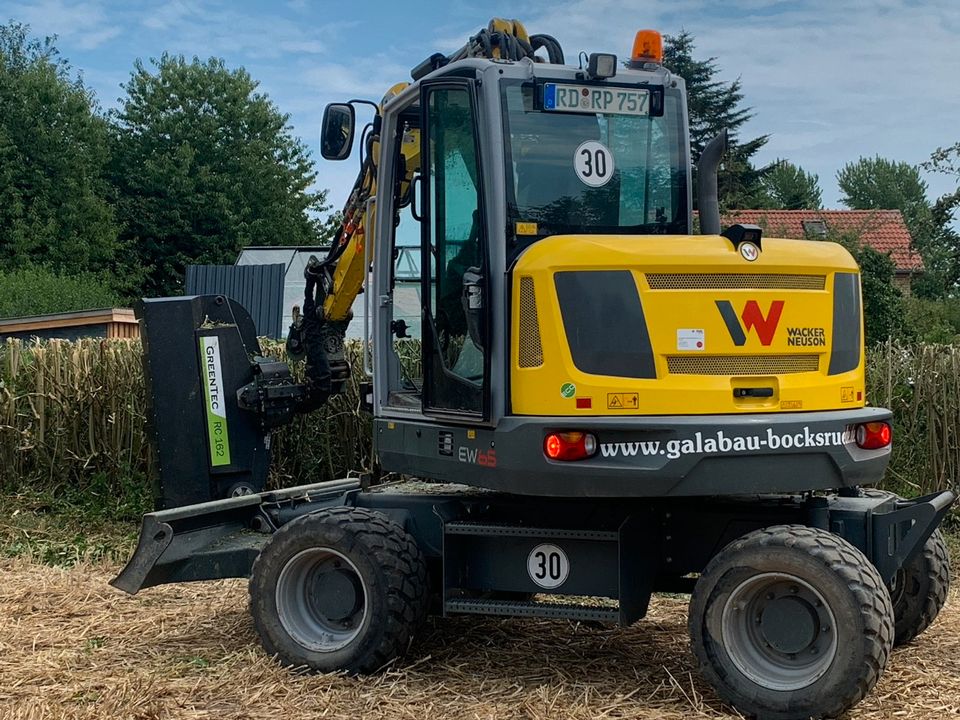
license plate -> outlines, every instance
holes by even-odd
[[[588,113],[598,113],[649,116],[650,94],[649,89],[639,89],[574,85],[551,83],[544,83],[543,110]]]

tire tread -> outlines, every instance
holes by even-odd
[[[921,600],[919,610],[914,617],[903,618],[897,624],[895,642],[897,646],[909,643],[928,628],[933,622],[946,602],[949,592],[951,569],[950,559],[941,530],[937,529],[925,543],[919,555],[921,571],[926,575],[926,593]]]

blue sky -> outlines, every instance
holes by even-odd
[[[316,155],[319,122],[326,102],[361,97],[377,100],[395,82],[409,79],[409,69],[434,51],[453,51],[493,16],[519,17],[530,31],[556,35],[570,60],[582,50],[629,54],[635,29],[648,26],[669,34],[685,28],[696,36],[699,56],[717,56],[724,80],[741,77],[746,98],[756,114],[744,133],[748,137],[769,132],[771,139],[758,159],[765,162],[784,157],[819,175],[826,207],[840,206],[834,174],[845,162],[876,154],[913,163],[924,161],[934,149],[960,139],[960,0],[649,0],[628,2],[607,0],[493,0],[481,3],[362,0],[358,2],[295,0],[261,3],[240,0],[187,3],[177,0],[159,5],[101,0],[0,0],[0,22],[11,18],[31,25],[35,35],[58,34],[58,46],[107,108],[115,105],[136,58],[148,58],[166,51],[199,57],[220,56],[231,66],[244,66],[290,119],[294,130]],[[319,162],[320,185],[328,188],[336,205],[343,203],[357,164]],[[954,189],[954,180],[927,174],[931,197]]]

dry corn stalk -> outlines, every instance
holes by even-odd
[[[52,489],[68,484],[83,486],[96,473],[106,478],[112,491],[122,492],[129,477],[142,478],[149,474],[150,456],[145,422],[145,399],[140,342],[132,340],[83,339],[75,342],[55,341],[32,344],[10,339],[0,346],[0,485],[11,487],[25,481]],[[895,415],[895,439],[893,463],[887,481],[892,490],[923,493],[954,486],[960,470],[960,348],[940,345],[910,345],[891,342],[874,347],[868,354],[868,398],[874,404],[891,408]],[[275,434],[272,484],[282,486],[329,479],[372,465],[370,417],[359,409],[359,371],[341,394],[320,411],[301,417]],[[418,343],[406,340],[399,348],[407,375],[420,376]],[[263,340],[264,354],[282,358],[283,345]],[[358,349],[354,344],[348,351],[358,360]]]

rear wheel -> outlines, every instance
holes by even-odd
[[[411,535],[383,514],[361,508],[337,507],[299,518],[278,530],[255,561],[250,581],[251,615],[266,651],[288,666],[303,666],[318,671],[344,670],[353,673],[373,672],[404,653],[425,613],[427,589],[425,560]]]
[[[946,602],[950,581],[950,561],[942,533],[938,528],[927,540],[920,552],[906,565],[899,570],[890,589],[894,609],[895,623],[895,646],[908,643],[928,628]]]
[[[711,561],[699,579],[691,601],[689,623],[692,646],[703,673],[722,698],[745,713],[761,718],[834,717],[858,702],[873,688],[886,664],[893,641],[893,613],[889,595],[877,571],[862,553],[844,540],[825,531],[801,526],[776,526],[748,534],[727,546]]]
[[[894,646],[907,644],[927,629],[937,616],[945,603],[949,592],[951,569],[949,554],[941,531],[937,529],[927,540],[918,555],[898,571],[889,587],[894,608],[895,628]],[[895,493],[874,488],[866,488],[861,491],[864,496],[900,499]]]

